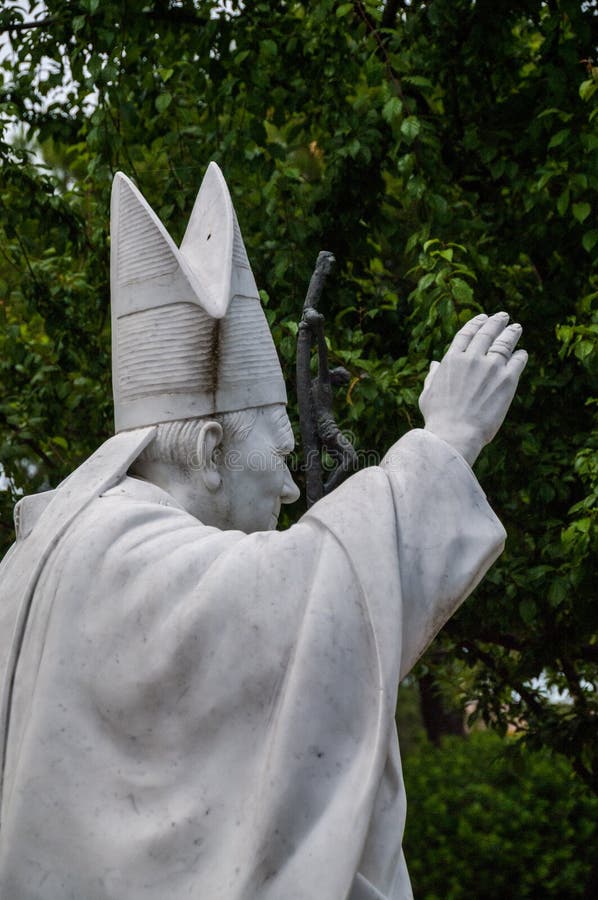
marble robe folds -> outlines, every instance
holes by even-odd
[[[394,446],[380,466],[358,473],[286,531],[246,534],[203,526],[157,487],[125,476],[135,432],[114,437],[64,483],[37,517],[24,505],[20,536],[0,570],[0,664],[5,680],[4,718],[0,726],[6,733],[0,832],[0,896],[6,900],[331,900],[411,897],[400,845],[406,814],[394,713],[398,683],[501,551],[505,535],[466,462],[446,444],[425,431],[412,431]],[[82,502],[79,483],[93,485]]]

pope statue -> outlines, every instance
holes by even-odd
[[[398,684],[501,552],[505,535],[470,467],[504,420],[527,356],[515,347],[522,330],[503,313],[473,318],[457,335],[442,362],[432,364],[420,402],[426,427],[411,431],[392,446],[380,464],[355,474],[283,533],[275,530],[281,505],[299,496],[284,460],[294,447],[282,375],[224,177],[213,162],[208,169],[179,249],[134,185],[119,173],[113,186],[111,257],[113,368],[116,433],[55,490],[22,499],[15,508],[16,541],[0,567],[0,897],[4,900],[401,900],[412,896],[401,845],[406,806],[394,713]]]

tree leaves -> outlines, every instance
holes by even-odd
[[[108,245],[109,190],[117,168],[133,177],[179,241],[206,165],[216,158],[229,181],[258,284],[269,296],[268,312],[290,386],[294,364],[294,328],[318,250],[333,250],[339,265],[324,297],[332,361],[348,366],[352,387],[336,399],[339,419],[373,460],[407,429],[421,424],[416,400],[431,357],[440,357],[455,329],[477,311],[505,309],[525,327],[522,342],[531,355],[520,392],[499,437],[480,459],[476,471],[510,534],[505,555],[449,627],[452,657],[462,654],[481,713],[504,729],[510,721],[525,722],[528,736],[567,753],[588,783],[594,784],[588,734],[595,725],[596,637],[598,622],[592,571],[596,550],[596,356],[598,121],[595,75],[578,60],[595,24],[590,4],[510,4],[500,7],[461,0],[399,5],[370,3],[218,4],[209,0],[183,0],[175,5],[148,0],[141,8],[108,0],[45,0],[47,26],[8,31],[12,50],[1,62],[0,213],[0,459],[10,484],[0,495],[3,547],[12,539],[11,508],[15,494],[58,482],[110,432]],[[572,697],[566,715],[525,688],[542,672]],[[1,27],[41,18],[25,3],[0,12]]]
[[[577,202],[572,205],[572,211],[575,218],[578,222],[582,223],[586,220],[589,215],[591,211],[591,207],[589,203],[585,202]]]
[[[161,113],[165,112],[168,108],[172,101],[172,94],[168,92],[164,92],[157,96],[155,103],[156,108],[160,114]]]

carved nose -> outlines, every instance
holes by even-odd
[[[283,485],[281,495],[281,502],[284,504],[288,504],[296,502],[299,498],[300,494],[300,490],[294,481],[288,468],[285,465],[285,472]]]

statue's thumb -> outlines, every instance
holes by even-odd
[[[431,361],[429,371],[425,379],[424,386],[424,390],[429,387],[433,379],[434,375],[436,371],[440,365],[440,362],[436,361]]]

